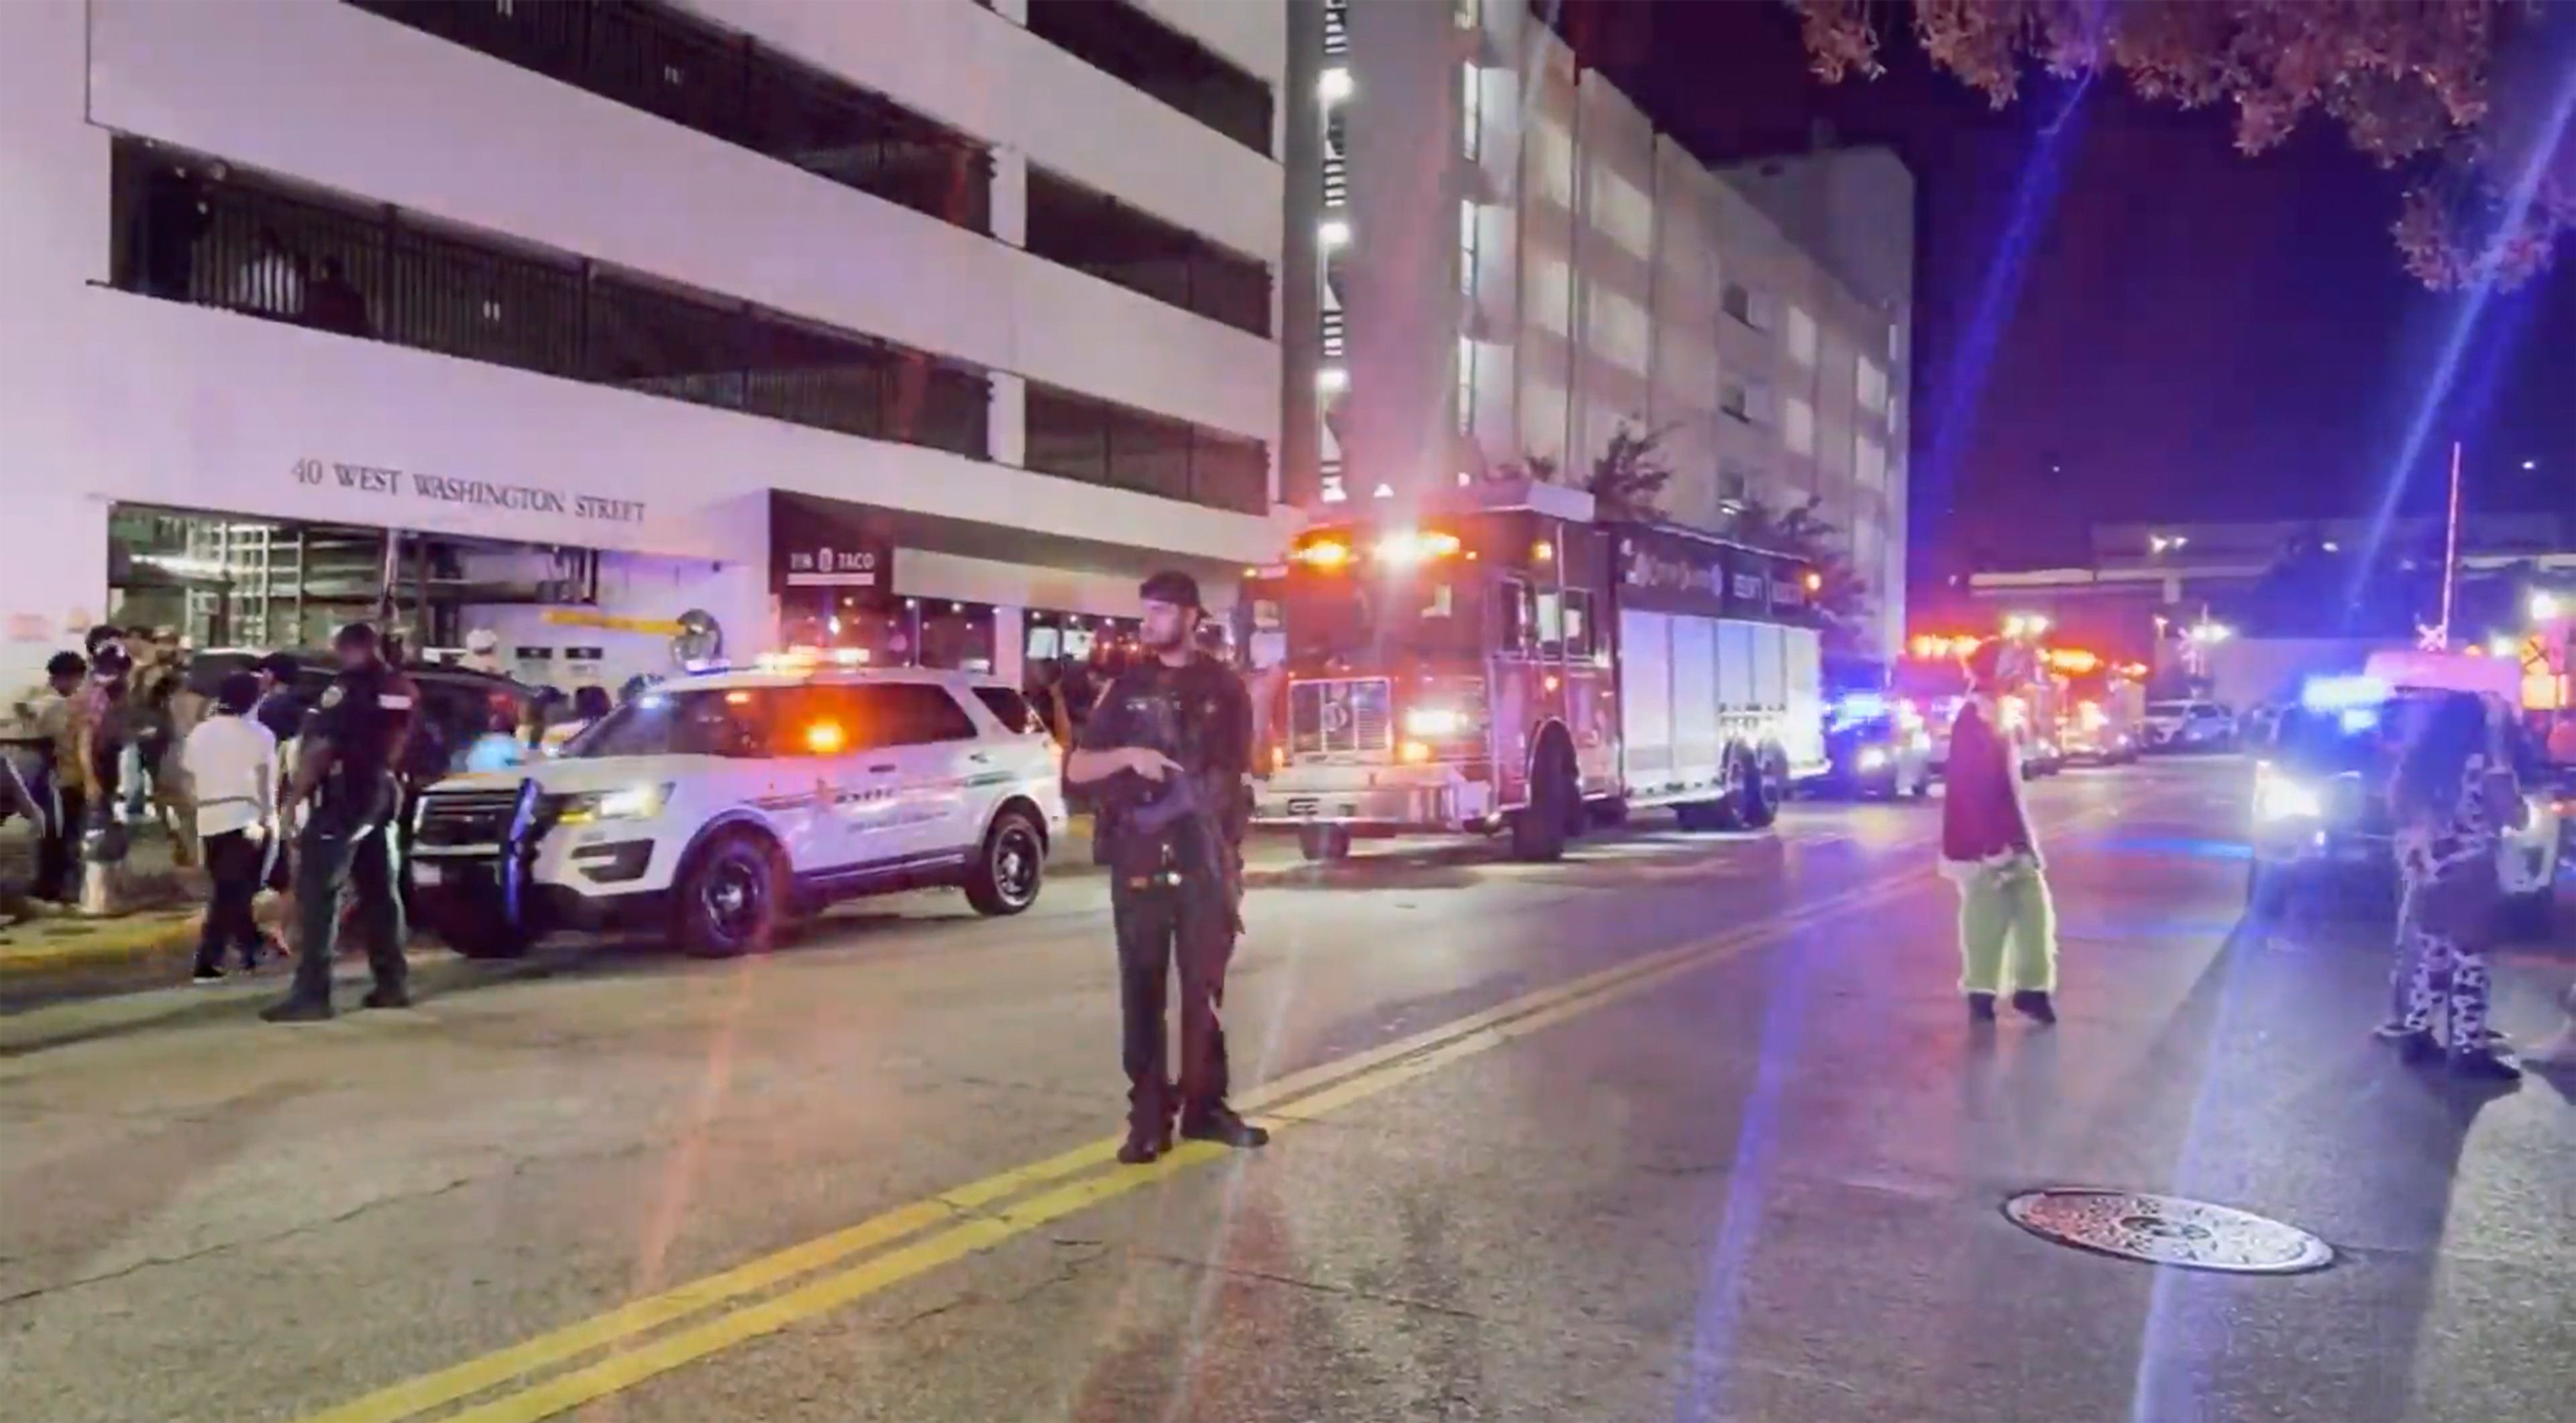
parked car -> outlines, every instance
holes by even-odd
[[[554,928],[643,927],[662,931],[697,956],[729,956],[767,948],[782,919],[849,897],[927,886],[959,887],[979,913],[1016,915],[1038,898],[1048,846],[1066,823],[1057,746],[1018,689],[986,676],[925,670],[870,670],[807,663],[698,675],[665,683],[592,725],[555,756],[516,770],[452,776],[429,789],[419,805],[413,862],[423,923],[468,957],[511,957]]]
[[[2218,751],[2234,747],[2238,736],[2235,716],[2224,706],[2208,700],[2151,702],[2146,709],[2145,721],[2148,749],[2166,751]]]

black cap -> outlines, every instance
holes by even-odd
[[[51,657],[46,665],[47,678],[80,677],[88,672],[88,662],[79,654],[64,650]]]
[[[345,624],[334,635],[332,645],[335,651],[374,651],[379,645],[378,632],[372,624],[362,621]]]
[[[1140,597],[1143,601],[1164,603],[1196,609],[1202,607],[1199,588],[1194,578],[1177,570],[1163,570],[1149,577],[1140,587]]]

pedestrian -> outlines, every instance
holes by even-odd
[[[2044,1024],[2057,1021],[2053,1002],[2057,954],[2053,909],[2037,842],[2021,792],[2022,773],[2007,706],[2027,681],[2029,654],[2019,645],[1992,640],[1979,645],[1966,661],[1971,690],[1954,719],[1945,778],[1942,835],[1942,873],[1960,888],[1961,989],[1975,1024],[1994,1021],[1997,997],[2009,986],[2014,1009]]]
[[[1244,1120],[1227,1104],[1228,1062],[1220,1016],[1226,968],[1239,927],[1239,852],[1248,812],[1245,780],[1251,769],[1251,707],[1241,680],[1194,646],[1193,634],[1203,612],[1194,579],[1166,570],[1142,585],[1144,654],[1110,684],[1066,762],[1066,781],[1095,787],[1102,806],[1094,856],[1108,867],[1119,962],[1124,1066],[1130,1085],[1129,1131],[1117,1159],[1130,1164],[1148,1163],[1171,1147],[1175,1119],[1181,1137],[1254,1148],[1268,1141],[1267,1131]],[[1180,997],[1180,1060],[1176,1084],[1167,1070],[1166,1000],[1169,980],[1177,964]]]
[[[332,641],[341,669],[321,698],[305,730],[287,807],[306,816],[296,843],[297,966],[292,991],[261,1014],[272,1023],[314,1021],[332,1018],[331,981],[341,890],[353,886],[374,982],[362,1005],[371,1008],[407,1008],[404,916],[396,885],[392,823],[400,799],[395,775],[418,712],[418,691],[409,678],[383,660],[377,630],[361,621],[341,628]]]
[[[281,750],[298,737],[306,709],[296,687],[300,666],[293,654],[272,651],[258,659],[252,668],[260,689],[260,698],[254,710],[254,718],[269,732]]]
[[[191,730],[179,756],[194,800],[196,828],[212,888],[193,971],[196,983],[221,982],[226,948],[238,949],[245,973],[257,967],[264,941],[252,912],[276,835],[276,744],[273,735],[253,715],[259,700],[259,678],[247,671],[226,675],[217,689],[213,712]]]
[[[79,894],[77,871],[88,806],[86,779],[79,770],[78,700],[89,672],[89,662],[78,653],[57,652],[47,663],[45,682],[21,703],[21,715],[38,740],[27,758],[34,771],[27,788],[36,809],[38,841],[32,898],[61,905],[76,904]]]
[[[465,757],[464,769],[468,772],[495,772],[515,769],[526,764],[528,753],[517,734],[518,721],[515,713],[506,707],[491,711],[484,731],[470,744]]]
[[[458,662],[459,667],[495,676],[506,676],[509,670],[497,654],[500,644],[499,634],[491,628],[480,628],[470,631],[466,636],[463,655]]]
[[[2497,858],[2502,831],[2523,826],[2528,815],[2498,721],[2475,693],[2445,694],[2427,710],[2399,760],[2390,794],[2396,858],[2404,895],[2400,916],[2399,971],[2404,977],[2404,1009],[2396,1039],[2411,1064],[2448,1059],[2454,1072],[2473,1081],[2510,1082],[2522,1074],[2487,1036],[2491,980],[2485,955],[2503,898]]]

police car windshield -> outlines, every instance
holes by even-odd
[[[2392,702],[2341,709],[2292,708],[2283,714],[2271,748],[2272,758],[2286,769],[2322,774],[2379,773],[2392,769],[2404,733],[2401,704]]]
[[[624,756],[675,755],[751,758],[767,755],[779,692],[763,688],[658,690],[624,704],[574,738],[559,754],[566,759],[587,759]]]

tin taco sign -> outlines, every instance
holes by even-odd
[[[336,486],[351,492],[453,505],[572,517],[618,523],[639,523],[644,517],[646,502],[521,484],[504,483],[307,457],[296,462],[292,473],[298,484],[309,487]]]

